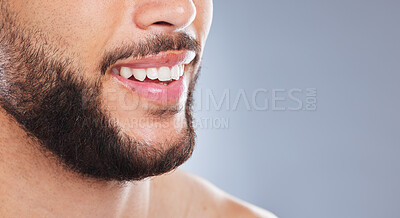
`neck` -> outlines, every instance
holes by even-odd
[[[55,158],[45,154],[38,149],[39,144],[30,139],[22,128],[2,110],[0,110],[0,161],[0,214],[10,217],[42,217],[46,216],[85,217],[118,217],[122,216],[147,217],[148,213],[150,190],[150,181],[146,180],[138,182],[125,182],[127,183],[98,181],[83,178],[74,172],[67,170],[59,164]]]

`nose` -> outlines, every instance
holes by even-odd
[[[154,30],[168,32],[172,32],[181,30],[190,25],[194,20],[196,16],[196,8],[192,0],[144,0],[139,4],[133,17],[135,23],[138,28],[145,30]]]

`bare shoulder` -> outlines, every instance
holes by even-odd
[[[159,194],[158,197],[163,196],[176,199],[169,199],[176,202],[179,198],[179,202],[183,202],[176,211],[175,215],[178,214],[183,217],[253,217],[276,218],[274,214],[258,207],[245,202],[234,197],[224,192],[209,182],[202,178],[181,170],[177,170],[172,173],[159,177],[153,180],[153,185]]]

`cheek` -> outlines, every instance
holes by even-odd
[[[194,3],[196,7],[197,11],[196,19],[195,20],[193,24],[195,27],[197,31],[199,38],[201,41],[203,45],[204,45],[210,30],[213,14],[213,1],[211,0],[194,0]]]
[[[122,22],[124,5],[119,1],[104,1],[93,0],[91,1],[82,1],[81,7],[71,6],[72,11],[71,14],[75,13],[74,17],[68,16],[72,20],[67,21],[70,27],[68,28],[62,23],[60,24],[63,31],[63,36],[67,37],[66,39],[70,43],[70,47],[74,49],[86,66],[97,67],[102,52],[115,32],[118,25]],[[64,20],[67,16],[67,15],[63,16]]]
[[[115,31],[117,26],[120,24],[123,17],[122,13],[124,5],[119,2],[121,1],[109,1],[105,2],[99,1],[85,1],[78,7],[75,5],[70,6],[71,11],[71,15],[65,15],[60,19],[69,19],[59,24],[60,32],[62,31],[62,37],[69,43],[69,47],[74,51],[75,55],[79,55],[79,58],[83,65],[88,66],[90,71],[96,70],[102,52]]]
[[[46,41],[54,47],[65,51],[81,62],[85,66],[90,68],[94,65],[98,64],[100,54],[102,50],[107,43],[115,28],[121,20],[123,13],[119,13],[124,6],[120,1],[92,0],[74,0],[62,1],[58,0],[32,1],[28,1],[16,0],[15,9],[21,18],[20,23],[28,28],[39,31],[45,35]]]

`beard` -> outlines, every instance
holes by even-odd
[[[70,58],[59,48],[44,42],[45,37],[38,31],[32,31],[22,27],[16,21],[11,14],[2,8],[2,16],[0,26],[0,105],[7,113],[11,115],[35,142],[44,154],[50,153],[66,170],[74,171],[82,177],[108,181],[112,180],[123,181],[140,180],[147,177],[159,175],[171,171],[186,161],[192,154],[195,142],[195,133],[193,128],[191,111],[192,95],[199,68],[198,57],[191,63],[192,76],[187,95],[185,110],[186,127],[176,138],[159,143],[150,144],[136,139],[122,131],[117,122],[113,121],[101,101],[102,87],[102,80],[108,67],[120,59],[131,57],[140,57],[165,51],[185,49],[199,51],[199,44],[188,36],[183,34],[154,36],[138,43],[127,46],[123,46],[105,54],[99,65],[98,78],[90,81],[79,74],[84,69]],[[167,112],[176,114],[177,110],[159,107],[151,111],[149,115],[161,115]]]

